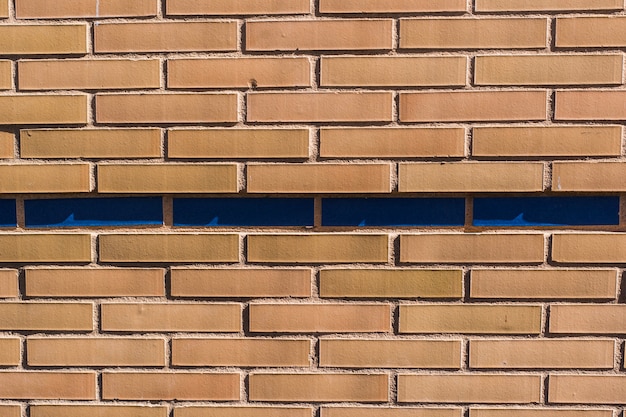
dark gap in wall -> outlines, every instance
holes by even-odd
[[[12,199],[0,199],[0,227],[16,227],[17,222],[16,200]]]

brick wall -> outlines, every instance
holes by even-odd
[[[626,392],[624,367],[626,227],[626,162],[624,156],[626,12],[620,0],[0,0],[0,417],[623,417]]]

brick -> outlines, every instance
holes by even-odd
[[[29,407],[31,417],[82,417],[86,416],[107,417],[168,417],[167,407],[163,406],[149,406],[145,404],[138,406],[126,405],[122,406],[116,405],[73,405],[65,404],[61,405],[45,404],[34,404]]]
[[[484,157],[551,156],[621,156],[622,126],[553,126],[549,127],[519,126],[499,126],[495,127],[486,126],[473,128],[473,144],[472,155]]]
[[[466,2],[462,0],[397,0],[391,3],[384,0],[321,0],[319,7],[321,13],[412,13],[435,12],[465,12],[467,7]]]
[[[0,372],[0,398],[5,399],[23,399],[27,400],[42,399],[92,400],[96,400],[96,374],[93,372]]]
[[[137,164],[128,164],[110,165],[98,165],[98,192],[103,193],[233,193],[238,192],[237,168],[235,164]]]
[[[292,14],[308,14],[310,10],[309,0],[240,0],[235,2],[228,0],[220,0],[208,2],[201,0],[170,0],[166,5],[166,10],[168,15],[269,15]]]
[[[553,305],[550,307],[549,332],[557,334],[626,334],[626,306],[622,305],[589,305],[573,304],[571,305]]]
[[[0,193],[36,193],[87,192],[91,190],[90,179],[90,166],[86,164],[24,164],[20,165],[0,165]]]
[[[621,47],[626,46],[626,18],[618,16],[600,16],[592,17],[556,18],[556,34],[555,43],[556,47],[567,48],[602,47],[606,48],[613,47]],[[623,5],[620,5],[619,9],[623,9]]]
[[[102,304],[102,312],[101,327],[103,331],[132,332],[168,331],[213,332],[238,332],[242,329],[241,314],[240,304],[232,303],[192,304],[159,304],[143,303],[111,304]]]
[[[308,58],[302,57],[258,58],[250,58],[172,59],[168,60],[167,84],[169,89],[184,88],[219,88],[294,87],[306,87],[311,85],[311,66]]]
[[[93,307],[91,303],[59,303],[44,302],[40,303],[4,303],[0,304],[0,329],[10,331],[89,331],[93,330]]]
[[[86,24],[32,24],[30,25],[4,25],[0,26],[0,55],[41,55],[52,54],[75,55],[84,55],[88,52],[87,45],[87,39],[88,33]]]
[[[619,162],[554,162],[553,167],[552,191],[590,191],[594,192],[609,191],[626,191],[626,185],[622,180],[624,175],[626,175],[626,164]]]
[[[335,373],[325,374],[268,374],[252,373],[249,378],[249,396],[251,401],[318,402],[336,402],[340,401],[359,402],[388,402],[388,387],[389,383],[387,374],[339,374]]]
[[[161,133],[159,129],[46,129],[30,130],[20,131],[20,157],[25,158],[97,158],[101,159],[122,158],[161,158]]]
[[[9,17],[8,0],[4,0],[0,1],[0,18],[7,18]]]
[[[544,237],[540,234],[421,234],[419,235],[401,235],[400,240],[400,262],[428,263],[542,263],[544,259]]]
[[[5,60],[0,60],[0,90],[8,90],[12,88],[13,82],[12,65],[11,61]]]
[[[198,22],[194,21],[182,22],[132,23],[100,23],[95,26],[94,52],[99,53],[162,52],[226,51],[237,51],[237,23],[233,21]]]
[[[17,270],[0,270],[0,298],[13,298],[19,296],[18,275]]]
[[[247,165],[247,192],[252,193],[384,193],[388,193],[392,190],[390,180],[391,168],[389,164],[338,164],[263,164]]]
[[[179,297],[229,297],[233,298],[248,297],[311,297],[311,271],[306,269],[192,269],[172,268],[170,273],[171,291],[172,296]]]
[[[60,263],[89,263],[91,260],[91,236],[87,234],[6,234],[0,235],[0,262],[21,263],[43,262]]]
[[[541,387],[541,375],[493,375],[489,374],[475,375],[417,375],[399,374],[398,379],[398,402],[467,403],[535,403],[540,401]]]
[[[520,11],[569,11],[582,10],[586,11],[593,10],[620,10],[624,8],[624,4],[622,0],[601,0],[590,3],[584,0],[511,0],[507,1],[497,0],[476,0],[476,11],[483,12],[502,12],[507,11],[511,12]]]
[[[471,282],[470,297],[475,298],[510,299],[605,299],[616,300],[618,288],[617,270],[553,270],[515,270],[493,269],[473,269],[471,273]]]
[[[581,120],[621,120],[626,119],[626,110],[617,105],[626,100],[626,92],[622,91],[595,91],[591,90],[581,91],[556,91],[555,120],[570,120],[574,121]]]
[[[161,339],[115,338],[40,338],[32,337],[27,339],[27,357],[29,366],[63,367],[82,366],[165,366],[165,341]]]
[[[552,253],[551,257],[554,262],[563,263],[626,263],[626,234],[604,234],[584,233],[582,234],[554,234],[552,240]]]
[[[103,372],[102,377],[102,399],[141,400],[240,400],[240,375],[236,373],[197,373],[147,372],[137,373]]]
[[[250,304],[250,331],[254,332],[271,333],[281,332],[288,333],[327,333],[350,332],[391,332],[390,314],[391,314],[390,306],[386,304],[370,304],[362,303],[360,304]]]
[[[626,395],[626,377],[619,375],[550,375],[548,385],[548,403],[555,403],[586,404],[623,404],[623,400]]]
[[[320,156],[331,158],[337,157],[360,158],[404,158],[427,157],[462,157],[465,153],[465,130],[461,128],[370,128],[321,128],[320,133]]]
[[[256,339],[246,338],[228,339],[224,338],[216,339],[190,339],[174,338],[172,342],[172,365],[177,366],[226,366],[249,367],[272,367],[309,366],[310,340],[306,339],[300,340]]]
[[[15,137],[13,133],[5,132],[0,131],[0,158],[12,159],[15,155],[14,147]]]
[[[392,94],[388,92],[289,92],[285,93],[270,92],[266,93],[248,93],[247,98],[248,105],[247,122],[366,122],[386,121],[390,123],[393,119],[392,106]]]
[[[233,123],[237,121],[238,103],[237,95],[232,93],[170,93],[166,94],[113,94],[96,96],[96,119],[98,123],[139,124],[160,123],[202,123],[206,122]]]
[[[374,86],[464,86],[466,82],[466,76],[467,58],[462,56],[430,57],[381,57],[368,56],[364,57],[321,57],[321,85],[329,87]]]
[[[14,125],[25,124],[29,125],[42,124],[66,125],[77,124],[87,124],[87,106],[88,100],[86,95],[54,95],[50,96],[36,95],[25,95],[0,96],[0,125]],[[2,26],[0,26],[0,32],[2,32]]]
[[[18,85],[20,90],[49,90],[66,89],[70,90],[109,89],[127,89],[160,88],[160,61],[155,59],[147,60],[127,60],[109,59],[107,60],[26,60],[18,62]]]
[[[106,262],[237,262],[239,257],[239,236],[235,234],[107,234],[99,236],[100,248],[100,262]]]
[[[423,49],[512,49],[543,48],[547,47],[547,19],[543,18],[438,18],[422,18],[418,19],[400,19],[400,48]]]
[[[455,408],[397,407],[322,407],[321,410],[321,417],[461,417],[463,409]],[[610,417],[608,416],[600,416],[603,417]]]
[[[18,338],[8,338],[2,337],[0,340],[0,366],[18,366],[21,361],[21,340]],[[0,410],[0,416],[2,416],[2,412]]]
[[[587,408],[583,409],[559,409],[554,407],[548,408],[534,408],[530,409],[516,408],[488,408],[470,408],[470,417],[506,417],[513,413],[520,417],[612,417],[612,410],[606,409],[591,409]]]
[[[320,273],[320,297],[342,298],[461,298],[463,294],[463,279],[461,270],[436,270],[398,269],[394,270],[378,269],[322,269]]]
[[[488,334],[537,334],[541,333],[542,310],[541,306],[525,305],[484,305],[435,304],[431,305],[400,305],[399,333],[453,333]]]
[[[311,417],[312,413],[312,409],[303,407],[270,407],[218,406],[212,406],[210,407],[178,407],[174,408],[174,417],[265,417]],[[598,416],[601,417],[611,417],[609,416]]]
[[[341,20],[301,20],[279,21],[247,21],[246,26],[246,32],[245,47],[247,51],[269,51],[362,50],[391,50],[393,45],[392,36],[392,19],[343,19]]]
[[[22,411],[20,406],[18,405],[3,405],[1,406],[0,407],[0,416],[3,417],[21,417],[22,415]]]
[[[280,235],[247,235],[248,262],[269,263],[354,263],[360,262],[383,263],[388,261],[388,235],[360,235],[338,234],[290,235],[282,234]]]
[[[400,93],[400,121],[405,122],[484,121],[519,121],[546,120],[547,114],[547,98],[545,91],[447,91],[445,92],[428,92]]]
[[[265,159],[276,159],[293,158],[304,159],[309,157],[309,131],[305,129],[258,129],[172,129],[168,131],[168,157],[191,159],[201,158],[248,159],[260,158]]]
[[[57,0],[53,4],[45,0],[16,0],[16,15],[18,19],[37,19],[70,18],[82,17],[87,18],[124,17],[128,16],[133,17],[156,16],[157,12],[157,0],[135,0],[130,2],[123,0]]]
[[[363,340],[337,339],[321,339],[320,344],[320,366],[325,367],[356,368],[423,368],[427,369],[436,368],[461,369],[461,342],[457,340]]]
[[[541,339],[536,340],[470,340],[470,367],[474,369],[533,369],[537,368],[546,369],[612,369],[614,365],[614,358],[615,342],[609,339],[605,340],[579,340],[565,339],[559,340]]]

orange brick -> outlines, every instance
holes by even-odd
[[[399,374],[398,379],[398,402],[465,403],[535,403],[540,401],[541,387],[541,377],[537,375],[492,375],[488,374],[476,375],[460,375],[456,374],[444,375],[417,375]]]
[[[321,0],[319,7],[321,13],[410,13],[415,12],[419,13],[424,12],[465,12],[467,7],[465,0],[396,0],[391,3],[384,0]]]
[[[208,2],[201,0],[169,0],[166,5],[167,14],[170,15],[269,15],[282,14],[308,14],[310,11],[310,5],[308,0],[239,0],[234,2],[230,0],[220,0]]]
[[[311,297],[311,271],[307,269],[192,269],[171,268],[171,295],[177,297],[232,297],[236,298],[243,297]]]
[[[0,192],[5,193],[44,193],[67,192],[87,192],[91,190],[90,179],[90,166],[87,164],[24,164],[22,165],[0,165]]]
[[[321,417],[462,417],[462,409],[458,408],[402,407],[325,407],[321,408]],[[609,416],[600,416],[603,417],[611,417]]]
[[[622,126],[553,126],[549,127],[521,126],[504,126],[490,127],[485,126],[473,128],[473,143],[472,156],[500,157],[517,156],[621,156]]]
[[[392,36],[392,19],[343,19],[341,20],[301,20],[279,21],[250,21],[246,23],[246,51],[267,51],[348,50],[391,50],[393,45]]]
[[[251,373],[250,378],[250,391],[249,396],[251,401],[320,402],[336,402],[340,401],[359,402],[387,402],[389,382],[387,374],[339,374],[335,373],[325,374],[269,374]]]
[[[311,417],[313,411],[311,408],[299,407],[265,407],[221,406],[212,406],[210,407],[176,407],[174,410],[174,417],[265,417]],[[609,416],[598,416],[601,417],[611,417]]]
[[[232,87],[236,88],[261,87],[303,87],[311,85],[311,70],[308,58],[300,57],[294,57],[264,58],[246,58],[174,59],[168,60],[168,88],[227,88]]]
[[[309,157],[309,131],[305,129],[269,129],[172,129],[168,131],[168,157],[189,159],[202,158],[235,158],[239,159],[246,158],[250,159],[254,158],[273,159],[295,158],[302,159]]]
[[[0,366],[16,366],[20,364],[21,360],[21,340],[18,338],[6,338],[2,337],[4,338],[0,338]],[[2,412],[0,410],[0,416],[2,416]]]
[[[94,400],[96,399],[96,374],[92,372],[0,372],[0,398],[5,399],[23,399],[27,400],[40,399]]]
[[[53,366],[57,367],[88,366],[165,366],[165,341],[161,339],[115,338],[40,338],[32,337],[27,339],[27,357],[29,366]]]
[[[585,233],[583,234],[554,234],[552,240],[552,260],[559,263],[624,263],[626,260],[626,234],[601,234]]]
[[[47,404],[37,404],[29,406],[30,417],[82,417],[86,416],[109,417],[168,417],[167,407],[163,406],[149,406],[145,404],[138,406],[132,406],[126,405],[122,406],[116,405],[73,405],[65,404],[61,405]]]
[[[590,404],[623,404],[626,393],[626,377],[619,375],[550,375],[549,379],[548,400],[551,403]]]
[[[216,339],[177,339],[172,339],[172,365],[177,366],[204,366],[275,367],[309,366],[310,340],[306,339],[302,340],[256,339],[246,338],[228,339],[224,338]]]
[[[626,118],[626,110],[619,106],[626,98],[626,91],[600,91],[587,90],[583,91],[559,91],[556,93],[555,116],[555,120],[622,120]]]
[[[444,92],[432,92],[400,93],[400,121],[405,122],[472,121],[519,121],[546,120],[547,114],[547,97],[545,91],[448,91]]]
[[[267,93],[249,93],[247,97],[248,105],[247,122],[365,122],[386,121],[391,122],[393,118],[392,109],[392,94],[387,92],[294,92],[283,93],[269,92]]]
[[[523,417],[612,417],[612,410],[608,409],[591,409],[587,408],[583,409],[559,409],[554,407],[546,408],[534,408],[530,409],[516,408],[488,408],[470,408],[470,417],[505,417],[509,416],[514,412],[516,416]]]
[[[117,165],[98,165],[98,191],[102,193],[233,193],[238,192],[237,168],[235,164],[121,164]]]
[[[557,334],[622,334],[626,333],[626,306],[622,305],[589,305],[574,304],[570,305],[553,305],[550,307],[549,332]]]
[[[40,129],[38,130],[20,130],[20,157],[25,158],[98,158],[104,159],[115,158],[161,158],[161,133],[159,129],[51,129]]]
[[[614,365],[614,358],[615,342],[611,340],[577,340],[567,339],[557,340],[545,339],[541,340],[470,340],[470,367],[476,369],[533,369],[537,368],[546,369],[612,369]]]
[[[93,307],[91,303],[55,303],[48,302],[44,303],[0,303],[0,329],[4,330],[27,331],[91,331],[93,328]]]
[[[623,180],[626,170],[626,164],[619,162],[554,162],[553,166],[552,183],[552,191],[590,191],[594,192],[607,191],[626,191],[626,185]]]
[[[0,406],[0,417],[21,417],[22,415],[22,411],[20,406],[18,405],[4,405]]]
[[[539,334],[541,330],[542,310],[541,306],[523,305],[497,305],[475,304],[471,305],[449,304],[435,304],[431,305],[400,305],[399,333],[463,333],[486,334]]]
[[[247,235],[248,262],[271,263],[351,263],[361,262],[383,263],[388,261],[388,235],[358,235],[340,234],[282,235]]]
[[[624,4],[622,0],[601,0],[591,3],[585,0],[511,0],[507,1],[499,0],[476,0],[476,11],[483,12],[495,12],[508,11],[512,12],[519,11],[555,11],[582,10],[586,11],[593,10],[620,10],[624,8]]]
[[[357,332],[389,332],[391,328],[390,317],[391,312],[389,304],[368,304],[363,303],[359,304],[250,304],[250,331],[254,332],[273,333],[280,332],[291,333],[314,332],[318,333]]]
[[[0,96],[0,125],[31,124],[53,124],[58,125],[87,124],[87,106],[88,100],[86,95],[53,95],[49,96],[37,95],[15,95],[11,96]],[[2,26],[0,26],[0,32],[2,32]]]
[[[87,53],[87,39],[88,33],[86,24],[34,24],[32,25],[4,25],[0,26],[0,55],[42,55],[46,54],[83,55]]]
[[[320,366],[351,368],[440,368],[459,369],[461,365],[461,342],[457,340],[374,340],[323,339],[320,342]]]
[[[476,49],[499,48],[505,49],[534,48],[545,48],[547,44],[547,18],[442,18],[423,18],[419,19],[400,19],[400,48],[427,49]]]
[[[0,270],[0,298],[11,298],[19,296],[18,275],[16,270]]]
[[[5,60],[0,60],[0,90],[8,90],[12,88],[13,82],[12,65],[11,61]]]
[[[463,279],[461,270],[436,270],[398,269],[394,270],[380,269],[322,269],[320,273],[320,297],[344,298],[348,297],[357,298],[461,298],[463,294]]]
[[[466,82],[466,74],[467,61],[466,57],[379,57],[368,56],[364,57],[321,57],[321,85],[331,87],[370,86],[464,86]]]
[[[8,132],[4,132],[0,131],[0,158],[10,159],[14,158],[14,146],[15,138],[14,134]]]
[[[240,375],[236,373],[193,373],[149,372],[135,373],[103,372],[102,377],[102,385],[103,399],[144,400],[240,400]]]
[[[239,236],[235,234],[107,234],[99,236],[101,262],[237,262],[239,257]]]
[[[471,273],[471,284],[470,297],[475,298],[518,299],[616,299],[618,290],[617,271],[613,270],[515,270],[495,269],[473,269]]]
[[[233,123],[237,121],[238,102],[236,94],[228,93],[221,94],[217,93],[177,93],[175,94],[113,94],[96,96],[96,119],[98,123],[114,123],[125,124],[148,123],[199,123],[208,122]]]
[[[157,12],[157,0],[134,0],[130,2],[123,0],[58,0],[53,3],[43,0],[16,0],[16,15],[18,19],[26,19],[31,18],[40,19],[81,17],[94,18],[136,16],[156,16]]]
[[[237,50],[237,22],[231,21],[198,22],[191,21],[185,22],[131,23],[100,23],[95,26],[95,31],[94,49],[96,53],[135,52],[182,52],[205,51],[232,51]]]
[[[555,43],[556,47],[569,48],[600,47],[619,47],[626,46],[626,18],[619,16],[599,16],[597,17],[588,17],[560,18],[556,19],[556,36]],[[620,4],[619,9],[623,9],[624,6]]]
[[[221,332],[239,332],[242,326],[241,317],[241,305],[234,303],[191,304],[178,303],[174,304],[156,304],[146,303],[110,304],[102,304],[102,314],[101,327],[103,331],[133,332],[160,331]]]
[[[23,263],[41,262],[62,263],[76,262],[77,263],[89,263],[91,260],[91,236],[87,234],[6,234],[0,235],[0,262]]]

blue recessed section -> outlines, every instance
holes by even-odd
[[[314,218],[314,199],[288,198],[197,198],[174,199],[174,226],[313,226]]]
[[[574,226],[597,225],[619,225],[619,197],[536,197],[534,198],[474,198],[474,214],[473,225],[478,226]]]
[[[2,199],[0,202],[0,227],[14,227],[17,225],[16,216],[16,201],[12,199]]]
[[[322,200],[322,225],[327,226],[464,226],[465,208],[465,200],[461,198],[331,198]]]
[[[89,226],[125,226],[158,225],[163,224],[162,203],[161,197],[149,197],[145,198],[104,198],[74,199],[57,199],[25,200],[25,219],[26,227],[66,227]]]

